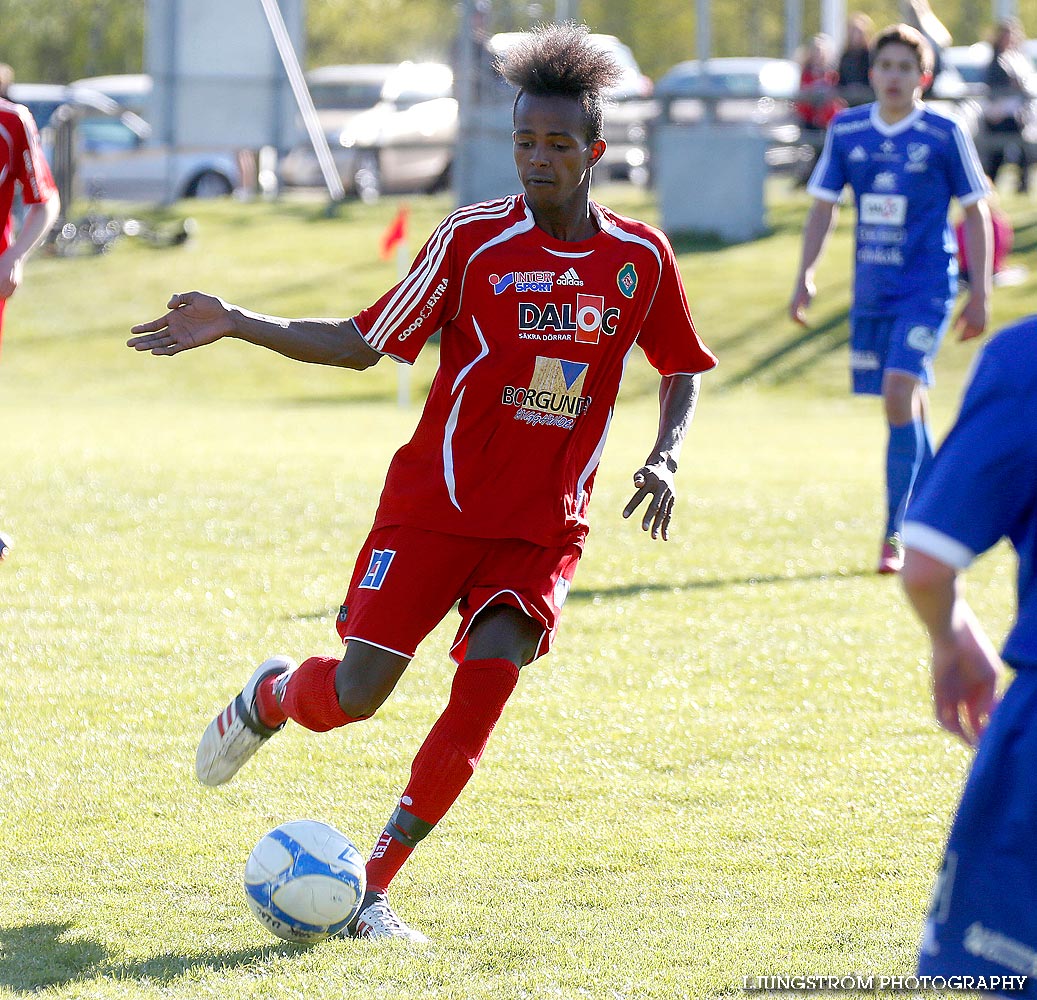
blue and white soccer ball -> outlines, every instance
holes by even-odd
[[[311,820],[298,820],[282,824],[264,835],[252,850],[245,867],[244,882],[248,904],[259,921],[275,936],[296,943],[314,943],[336,934],[346,927],[359,908],[366,888],[365,864],[359,851],[345,835],[325,823]]]

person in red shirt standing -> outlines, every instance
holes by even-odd
[[[661,375],[659,430],[623,515],[629,517],[647,500],[641,524],[655,538],[667,539],[676,497],[674,475],[695,408],[700,374],[717,363],[695,331],[670,244],[661,232],[595,204],[589,197],[591,171],[604,152],[601,91],[617,78],[618,67],[588,40],[585,25],[540,25],[504,57],[501,73],[518,91],[513,110],[515,160],[524,193],[459,209],[441,223],[416,257],[407,276],[369,308],[346,320],[289,320],[259,315],[197,291],[172,295],[165,316],[134,327],[129,347],[169,356],[232,336],[299,360],[365,370],[384,355],[411,364],[433,332],[441,331],[440,365],[413,437],[392,460],[370,535],[358,558],[336,627],[346,646],[344,658],[311,657],[298,666],[284,656],[263,662],[241,692],[207,728],[197,751],[196,772],[205,785],[223,784],[288,718],[315,732],[370,718],[392,691],[421,642],[457,603],[461,621],[450,653],[458,664],[447,706],[414,758],[409,781],[367,864],[368,891],[349,932],[355,937],[400,937],[419,943],[426,937],[404,924],[388,905],[387,888],[412,851],[445,814],[470,779],[524,665],[549,651],[587,534],[589,499],[627,358],[636,343]]]
[[[0,64],[0,222],[2,229],[0,236],[0,340],[2,340],[4,310],[7,302],[21,284],[26,259],[48,234],[58,215],[60,205],[56,186],[41,149],[37,129],[28,109],[7,99],[8,89],[13,81],[13,71],[5,64]],[[21,197],[27,209],[16,237],[12,210],[16,187],[21,188]],[[0,561],[10,550],[10,538],[0,530]]]

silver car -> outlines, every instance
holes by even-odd
[[[414,192],[439,190],[448,185],[458,127],[458,107],[453,95],[453,74],[449,65],[432,62],[418,63],[407,61],[398,65],[384,84],[380,101],[372,108],[357,115],[340,134],[339,144],[352,158],[345,182],[346,188],[366,199],[377,197],[382,192]]]
[[[386,82],[396,68],[395,64],[344,64],[319,67],[307,72],[306,79],[320,126],[326,137],[343,184],[348,187],[353,181],[353,153],[345,149],[339,141],[343,131],[356,116],[379,103]],[[280,181],[289,186],[320,186],[325,181],[311,143],[307,140],[297,144],[282,157],[279,166]]]
[[[126,201],[159,202],[188,197],[216,197],[229,195],[242,184],[238,159],[232,151],[213,148],[171,147],[154,141],[147,126],[135,127],[130,118],[79,114],[76,184],[79,193],[87,197]],[[85,88],[104,93],[129,111],[146,116],[152,87],[151,78],[143,73],[83,78],[70,85],[70,91]]]

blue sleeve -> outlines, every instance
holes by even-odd
[[[840,146],[835,135],[835,130],[830,126],[826,133],[822,152],[812,173],[807,188],[808,194],[826,201],[838,201],[847,182]]]
[[[958,121],[954,119],[952,132],[953,142],[949,158],[950,184],[952,194],[965,206],[989,195],[989,187],[974,142]]]
[[[905,518],[905,540],[909,545],[912,532],[917,524],[957,543],[973,557],[989,549],[1013,529],[1032,504],[1034,400],[1006,370],[1007,359],[998,351],[983,350],[965,395],[957,420],[941,447],[920,489],[911,502]]]

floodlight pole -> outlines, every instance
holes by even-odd
[[[463,198],[471,189],[476,166],[475,160],[476,152],[472,141],[476,98],[476,69],[473,39],[475,12],[475,0],[462,0],[454,73],[454,95],[458,105],[458,128],[459,140],[456,145],[453,169],[455,192]]]
[[[803,27],[803,0],[785,0],[785,42],[784,46],[786,58],[794,58],[802,41]]]
[[[711,0],[696,0],[696,54],[701,63],[707,62],[712,53],[712,37]]]
[[[821,32],[831,39],[837,50],[841,49],[845,40],[847,16],[846,0],[822,0],[820,22]]]
[[[320,126],[316,111],[281,12],[276,0],[260,0],[261,4],[287,75],[294,96],[316,156],[332,202],[341,202],[345,195],[343,184],[334,163],[326,137]]]

